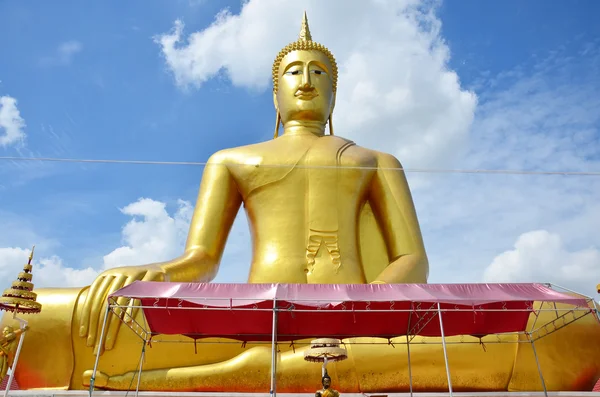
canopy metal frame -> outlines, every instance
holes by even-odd
[[[497,340],[486,340],[484,344],[497,343],[511,344],[520,343],[531,344],[544,393],[548,397],[548,393],[535,346],[535,342],[553,333],[590,314],[600,323],[600,313],[598,305],[593,298],[551,283],[543,283],[549,288],[579,295],[585,300],[586,306],[574,306],[570,308],[558,308],[554,302],[542,302],[537,309],[531,306],[524,309],[484,309],[462,309],[457,306],[453,309],[442,309],[440,302],[432,303],[430,307],[424,308],[418,303],[411,302],[410,309],[392,309],[385,310],[351,309],[355,312],[401,312],[424,313],[424,315],[418,315],[419,320],[411,326],[410,317],[406,333],[399,332],[398,337],[405,336],[406,342],[388,340],[381,344],[406,345],[410,395],[413,396],[413,385],[410,346],[417,344],[441,344],[443,349],[449,396],[453,397],[452,381],[447,349],[447,344],[482,344],[481,340],[471,336],[465,336],[470,340],[464,340],[465,335],[461,336],[459,341],[445,341],[443,313],[456,311],[475,312],[507,311],[520,312],[526,311],[533,314],[535,318],[529,330],[518,332],[485,335],[488,336],[495,335]],[[116,315],[120,320],[124,324],[140,338],[144,345],[140,362],[135,396],[138,397],[143,367],[143,363],[146,352],[145,345],[152,343],[232,343],[239,344],[244,342],[233,340],[231,342],[199,341],[188,334],[190,341],[176,341],[160,340],[159,335],[151,332],[148,325],[141,325],[132,314],[136,310],[163,308],[159,306],[146,306],[139,304],[137,298],[127,297],[124,304],[119,304],[116,298],[109,297],[101,331],[99,343],[104,343],[107,321],[110,315]],[[270,378],[270,395],[276,397],[276,370],[278,349],[277,316],[278,312],[320,312],[320,308],[308,309],[295,309],[292,302],[292,307],[277,308],[277,300],[273,298],[273,309],[235,307],[235,310],[273,311],[271,342],[250,342],[254,344],[270,343],[272,352]],[[417,335],[427,324],[437,318],[440,325],[440,341],[430,341],[425,337]],[[177,306],[164,307],[165,310],[232,310],[235,298],[230,298],[230,307],[182,307],[181,302],[187,299],[197,299],[197,297],[181,297]],[[537,326],[540,313],[547,311],[556,312],[556,318],[544,324]],[[97,354],[90,383],[89,396],[92,397],[96,375],[101,354]],[[524,336],[513,341],[501,339],[506,335],[517,335]],[[328,310],[326,312],[346,312],[350,310]],[[343,344],[361,344],[344,340]],[[338,335],[338,339],[343,339],[346,335]],[[213,299],[203,297],[208,303]],[[325,300],[312,300],[316,302],[325,302]],[[291,345],[298,343],[292,340]],[[218,301],[223,298],[213,298]],[[239,298],[240,301],[248,298]],[[371,345],[380,343],[368,343]]]

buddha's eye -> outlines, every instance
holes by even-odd
[[[318,75],[324,75],[327,73],[321,70],[311,70],[311,73]]]
[[[284,74],[288,75],[300,75],[302,74],[302,70],[291,70],[293,71],[289,71]]]

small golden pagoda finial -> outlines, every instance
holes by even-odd
[[[303,16],[303,17],[301,25],[301,28],[298,41],[312,41],[312,37],[310,31],[308,23],[307,14],[305,10]]]
[[[31,283],[32,277],[32,262],[35,246],[32,247],[28,262],[23,268],[23,272],[19,273],[17,280],[13,282],[11,287],[5,290],[3,294],[0,298],[0,310],[9,311],[15,313],[38,313],[41,311],[42,305],[36,301],[37,299],[37,294],[33,292],[34,284]]]
[[[35,244],[34,246],[33,244],[32,249],[29,256],[28,263],[30,265],[32,261],[34,253],[35,248]]]

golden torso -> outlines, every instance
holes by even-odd
[[[359,147],[342,138],[306,134],[284,135],[275,140],[254,145],[218,152],[219,160],[227,166],[243,199],[253,240],[253,257],[248,281],[254,283],[366,283],[358,245],[358,219],[361,208],[367,200],[367,189],[377,165],[376,152]],[[341,170],[337,166],[348,167]]]

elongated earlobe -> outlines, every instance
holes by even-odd
[[[329,128],[330,135],[334,135],[333,127],[332,122],[332,115],[331,113],[328,120]]]
[[[280,114],[278,110],[276,110],[276,124],[274,134],[273,140],[274,139],[278,137],[280,122],[281,124],[281,118]]]

